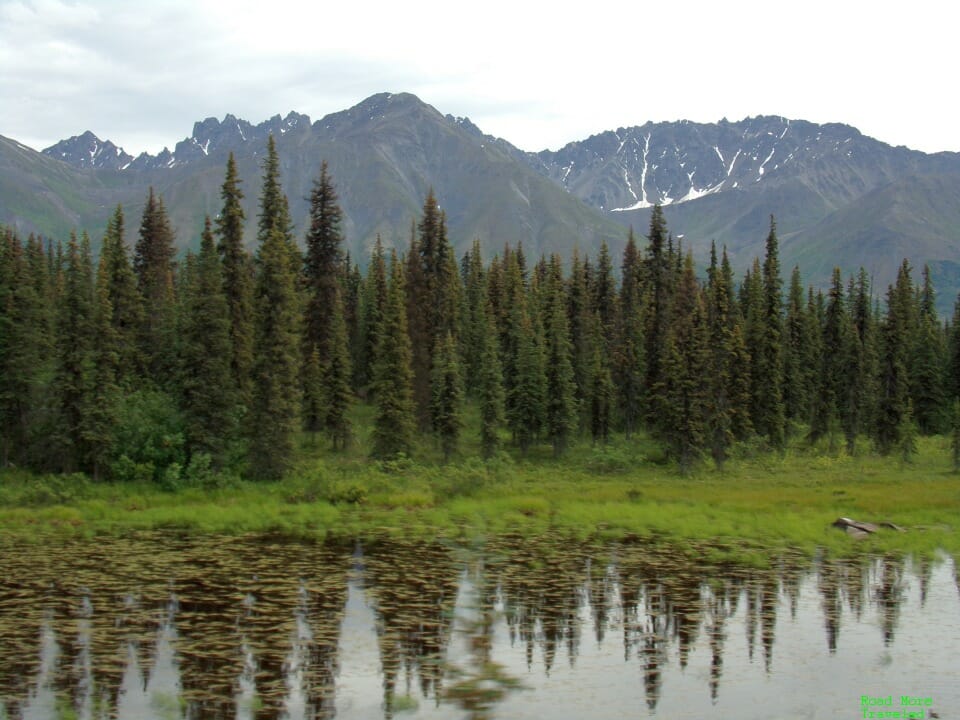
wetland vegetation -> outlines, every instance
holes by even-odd
[[[884,551],[932,555],[939,547],[955,555],[960,548],[956,529],[960,520],[960,483],[950,467],[948,438],[921,438],[912,463],[901,463],[875,455],[824,454],[797,447],[781,455],[759,453],[730,459],[722,472],[709,467],[680,476],[652,442],[615,440],[603,446],[576,445],[561,459],[501,453],[489,461],[439,462],[439,449],[425,448],[421,463],[404,459],[372,464],[359,451],[335,452],[322,448],[307,449],[297,470],[277,483],[250,482],[216,473],[166,489],[151,482],[94,482],[81,476],[46,476],[7,470],[0,475],[0,534],[23,540],[121,534],[141,530],[168,530],[183,534],[226,534],[261,533],[312,540],[389,537],[466,542],[510,531],[531,537],[550,530],[574,537],[659,538],[706,548],[705,552],[756,564],[769,563],[770,552],[794,548],[812,556],[820,547],[836,554]],[[858,542],[829,526],[840,516],[896,523],[907,532],[882,532]],[[364,428],[361,413],[354,427]]]

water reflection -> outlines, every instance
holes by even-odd
[[[178,538],[153,536],[51,546],[4,547],[0,566],[0,717],[45,720],[52,718],[222,718],[324,720],[331,718],[460,717],[473,700],[462,689],[474,687],[452,668],[472,667],[480,684],[494,677],[506,687],[518,679],[533,690],[503,697],[500,717],[616,717],[636,714],[637,704],[666,717],[793,715],[803,717],[859,716],[859,695],[911,693],[934,697],[935,707],[960,709],[960,694],[952,681],[960,648],[956,564],[951,560],[908,562],[889,556],[854,560],[781,558],[774,569],[763,571],[708,563],[706,554],[643,543],[575,543],[559,538],[498,538],[480,550],[386,541],[343,547],[249,538]]]

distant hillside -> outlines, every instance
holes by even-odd
[[[74,227],[85,227],[98,238],[112,209],[120,201],[128,210],[128,228],[135,228],[136,215],[151,184],[163,195],[182,247],[197,246],[204,214],[216,215],[221,203],[219,195],[228,153],[235,152],[246,198],[249,242],[253,242],[263,154],[269,134],[274,133],[280,157],[283,187],[290,200],[298,237],[307,225],[307,199],[322,160],[327,159],[345,214],[344,230],[351,253],[363,263],[378,233],[387,247],[407,248],[411,223],[418,219],[429,188],[433,187],[448,220],[451,240],[458,252],[464,252],[477,237],[491,255],[506,243],[523,243],[530,253],[551,252],[569,254],[573,247],[593,248],[604,240],[619,251],[626,239],[621,225],[577,199],[530,167],[514,147],[485,137],[469,120],[446,117],[410,94],[380,94],[351,108],[311,123],[307,116],[291,113],[254,126],[232,116],[195,123],[192,136],[155,156],[143,154],[136,158],[87,132],[36,154],[9,140],[0,146],[3,180],[15,185],[43,185],[43,195],[74,198],[60,213],[51,198],[51,207],[34,208],[37,202],[23,194],[0,199],[0,221],[63,238]],[[62,179],[48,184],[46,180],[55,167]],[[18,161],[3,163],[9,153]]]
[[[606,132],[562,148],[529,156],[530,162],[573,194],[624,223],[641,230],[649,223],[649,207],[656,202],[663,204],[670,229],[703,262],[711,239],[727,246],[735,266],[741,270],[762,252],[771,214],[776,216],[785,272],[799,262],[807,281],[825,285],[835,264],[852,273],[861,266],[872,272],[881,295],[903,258],[908,256],[916,267],[929,262],[939,283],[942,308],[956,296],[960,251],[960,153],[927,154],[878,142],[843,124],[820,125],[777,117],[759,117],[715,124],[659,123]]]

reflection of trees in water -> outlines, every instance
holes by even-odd
[[[134,657],[144,686],[155,664],[159,631],[167,621],[175,627],[174,653],[188,717],[233,718],[248,650],[253,659],[257,701],[251,709],[258,719],[276,718],[284,712],[292,679],[298,681],[310,720],[327,720],[333,716],[340,626],[346,601],[348,552],[320,545],[219,538],[163,540],[105,540],[61,548],[0,554],[0,570],[6,580],[0,590],[0,695],[11,719],[19,716],[40,672],[42,635],[46,628],[56,640],[60,659],[46,676],[64,707],[116,714],[119,689]],[[702,633],[710,652],[709,691],[714,702],[719,695],[731,618],[742,610],[749,657],[762,652],[765,670],[771,670],[778,608],[781,594],[795,620],[801,584],[814,572],[829,652],[838,649],[844,610],[860,621],[865,608],[876,608],[885,643],[893,642],[908,579],[902,560],[890,557],[810,562],[787,557],[769,571],[708,564],[702,554],[649,543],[604,544],[545,538],[492,540],[482,554],[483,583],[475,589],[481,610],[501,603],[512,643],[525,651],[528,667],[540,656],[548,674],[565,650],[570,664],[577,662],[583,632],[601,644],[620,625],[625,658],[638,664],[649,709],[656,709],[673,647],[680,669],[686,667]],[[422,697],[440,698],[462,564],[449,549],[438,544],[384,543],[371,544],[365,555],[364,585],[375,614],[383,673],[385,713],[392,716],[394,698],[416,684]],[[914,566],[924,603],[931,583],[931,563],[921,560]]]
[[[873,587],[873,596],[880,615],[884,644],[888,645],[893,641],[900,610],[901,603],[905,594],[905,585],[903,561],[887,556],[877,561],[875,580]]]
[[[819,592],[821,596],[821,604],[824,620],[828,650],[832,655],[836,652],[839,635],[843,603],[841,591],[842,577],[841,569],[846,563],[825,559],[819,563],[817,574],[817,583]]]
[[[824,559],[819,562],[817,568],[817,584],[821,599],[828,649],[833,654],[838,647],[843,607],[847,606],[858,622],[862,619],[863,611],[868,604],[875,606],[880,617],[881,629],[885,645],[889,645],[893,641],[905,592],[905,573],[903,560],[888,556],[883,558],[865,558],[858,560],[838,560]],[[918,569],[921,580],[921,597],[925,595],[932,570],[928,564],[922,564]]]
[[[169,595],[166,578],[159,574],[156,563],[135,544],[122,540],[105,540],[78,550],[63,548],[71,554],[56,559],[51,571],[48,615],[59,654],[51,684],[64,708],[70,708],[82,715],[93,710],[110,716],[115,714],[122,682],[128,666],[134,659],[143,683],[153,665],[156,636]]]
[[[914,570],[920,584],[920,598],[921,608],[925,607],[932,575],[932,564],[927,558],[921,558],[914,563]]]
[[[460,570],[449,550],[434,544],[422,545],[378,544],[367,547],[364,558],[365,567],[364,584],[377,621],[377,630],[383,675],[385,713],[391,718],[401,672],[406,676],[406,693],[410,693],[412,678],[419,677],[421,696],[438,699],[442,689],[443,666],[450,633],[453,611],[456,600]]]
[[[346,581],[349,559],[346,553],[336,549],[290,542],[279,542],[260,545],[256,553],[244,559],[245,573],[237,583],[243,609],[238,624],[239,636],[253,655],[256,692],[255,716],[265,720],[279,717],[284,713],[291,679],[298,679],[305,700],[307,717],[319,720],[331,717],[334,713],[333,688],[338,662],[337,643],[346,600]],[[294,662],[301,673],[292,677]],[[232,671],[235,683],[239,674],[236,667]],[[242,663],[242,655],[235,653],[236,662]]]
[[[37,675],[40,671],[41,655],[39,651],[44,620],[44,613],[41,602],[50,580],[27,572],[26,568],[8,568],[4,582],[0,587],[0,686],[0,698],[11,715],[24,703]],[[16,562],[16,558],[4,558],[4,565]]]
[[[739,591],[731,592],[732,582],[715,579],[704,586],[704,600],[705,612],[704,621],[711,653],[709,686],[711,699],[715,704],[718,699],[720,680],[722,676],[723,660],[723,649],[726,636],[725,624],[727,620],[735,611]]]
[[[580,632],[579,610],[594,593],[588,565],[589,551],[585,544],[567,542],[553,537],[517,539],[508,538],[491,545],[487,569],[499,586],[512,645],[520,643],[525,647],[528,667],[532,665],[535,646],[540,645],[545,669],[549,673],[555,662],[558,648],[566,646],[569,661],[573,664],[579,650]]]
[[[303,676],[308,718],[331,718],[337,640],[346,594],[344,555],[321,547],[298,544],[272,547],[241,539],[215,538],[180,540],[102,540],[77,550],[65,549],[43,564],[35,556],[18,568],[6,557],[0,570],[15,578],[30,578],[30,587],[15,581],[5,583],[0,593],[0,692],[10,716],[16,718],[39,673],[41,630],[47,622],[60,651],[50,682],[60,705],[84,715],[115,717],[123,678],[134,661],[144,690],[154,666],[160,630],[168,622],[176,627],[175,658],[187,717],[235,718],[238,683],[244,664],[243,639],[246,632],[257,655],[257,718],[276,718],[284,710],[292,629],[297,608],[311,628]],[[301,592],[300,577],[321,571],[324,579]],[[255,590],[257,602],[245,606],[244,597]]]

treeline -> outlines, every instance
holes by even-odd
[[[556,254],[529,263],[521,247],[510,247],[484,264],[477,241],[458,263],[447,237],[446,218],[431,190],[404,255],[374,245],[365,275],[343,249],[342,211],[325,163],[313,185],[304,252],[295,240],[272,137],[264,160],[255,256],[245,251],[243,195],[232,155],[226,168],[220,215],[204,224],[199,251],[177,262],[173,234],[162,199],[150,191],[130,257],[123,210],[118,206],[106,228],[96,269],[86,233],[61,245],[4,229],[0,249],[0,463],[44,471],[88,473],[96,477],[174,482],[224,470],[264,479],[281,477],[293,465],[302,433],[326,435],[335,450],[354,442],[350,406],[359,399],[376,407],[368,454],[385,460],[411,454],[421,436],[432,435],[447,458],[459,450],[466,402],[479,407],[481,452],[490,457],[507,440],[522,451],[547,443],[559,457],[580,436],[602,444],[615,432],[650,432],[684,470],[708,455],[720,467],[738,442],[755,441],[777,451],[798,434],[811,442],[844,443],[850,453],[867,438],[880,453],[911,452],[917,433],[936,434],[958,424],[955,402],[960,390],[960,314],[949,324],[938,321],[928,270],[916,285],[905,260],[881,310],[865,271],[845,281],[837,269],[828,293],[804,288],[796,267],[784,292],[773,219],[764,254],[736,283],[725,250],[712,249],[705,283],[696,277],[693,258],[670,237],[660,207],[655,207],[642,249],[631,231],[615,282],[614,261],[604,244],[594,259],[574,253],[567,273]]]

